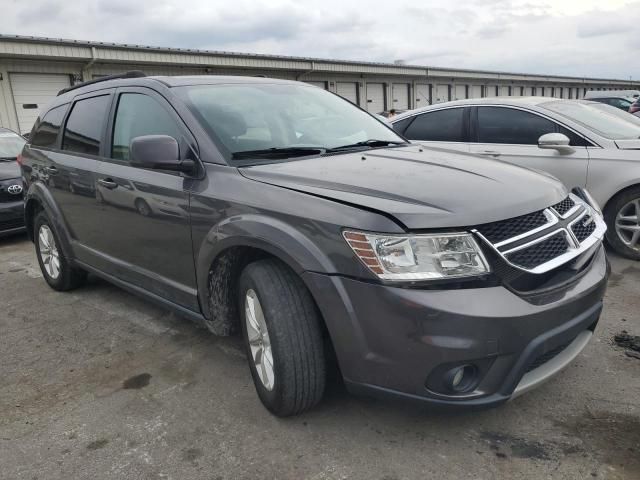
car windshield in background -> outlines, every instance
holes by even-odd
[[[225,84],[181,87],[175,89],[208,132],[226,151],[227,156],[237,159],[260,158],[287,158],[318,154],[323,151],[338,148],[373,148],[406,142],[389,128],[373,117],[337,96],[321,89],[311,86],[284,84]]]
[[[543,107],[562,115],[579,124],[605,137],[613,140],[632,139],[640,138],[640,119],[609,105],[592,102],[585,103],[576,101],[552,101],[542,104]]]
[[[7,161],[15,160],[18,155],[21,151],[26,142],[23,138],[12,132],[0,130],[0,161]]]

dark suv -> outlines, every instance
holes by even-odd
[[[401,397],[448,406],[495,406],[535,386],[565,367],[586,345],[599,319],[609,269],[601,241],[606,230],[600,214],[585,190],[571,194],[553,177],[490,160],[411,144],[379,120],[332,93],[298,82],[246,77],[145,77],[135,73],[78,86],[62,92],[42,113],[23,152],[22,171],[26,187],[26,220],[46,282],[57,291],[80,286],[88,271],[203,323],[218,336],[242,332],[256,389],[264,405],[278,416],[303,412],[321,399],[329,366],[336,363],[347,386],[353,392]]]

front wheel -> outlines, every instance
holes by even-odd
[[[605,213],[605,218],[608,227],[607,238],[608,241],[615,251],[628,258],[640,260],[640,187],[634,187],[615,196],[608,204]]]
[[[320,315],[310,293],[297,275],[279,261],[268,259],[249,264],[241,274],[239,282],[239,309],[241,317],[242,331],[252,377],[259,397],[266,408],[276,415],[284,417],[301,413],[311,408],[321,400],[325,387],[326,371]]]
[[[65,291],[73,289],[83,284],[88,274],[83,270],[73,267],[60,248],[59,240],[47,216],[44,212],[40,212],[35,219],[34,224],[36,254],[40,268],[45,279],[51,288],[60,291]]]

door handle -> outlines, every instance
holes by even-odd
[[[501,154],[501,152],[489,150],[484,151],[480,152],[481,155],[483,155],[495,157],[499,157]]]
[[[58,169],[56,167],[50,166],[48,167],[46,167],[46,171],[51,175],[55,175],[58,173]]]
[[[111,179],[107,178],[108,179],[99,179],[98,182],[100,185],[108,189],[113,189],[117,188],[118,184]]]

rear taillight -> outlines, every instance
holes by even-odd
[[[629,110],[630,113],[635,113],[639,111],[640,111],[640,105],[638,104],[632,104]]]

